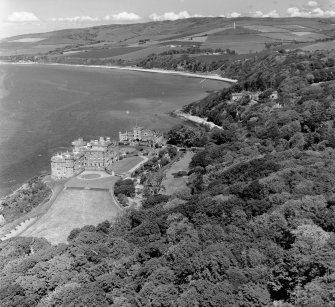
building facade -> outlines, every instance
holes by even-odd
[[[119,159],[118,146],[107,137],[106,139],[101,136],[99,140],[92,140],[87,143],[81,138],[78,139],[72,142],[72,152],[65,152],[54,155],[51,159],[51,174],[54,179],[69,178],[84,170],[104,170]]]
[[[161,142],[163,138],[162,135],[159,134],[151,130],[136,126],[137,127],[134,127],[132,133],[127,131],[123,133],[119,131],[119,142],[122,143],[132,144],[133,143],[138,143],[138,142],[142,143],[144,142],[150,144],[155,144]]]

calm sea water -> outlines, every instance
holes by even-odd
[[[86,139],[96,138],[101,135],[117,138],[119,131],[130,130],[137,123],[144,127],[165,131],[174,125],[178,123],[178,119],[171,118],[167,113],[173,110],[207,95],[206,91],[221,89],[226,84],[216,81],[207,81],[200,83],[200,79],[186,77],[94,68],[41,65],[25,65],[1,64],[0,70],[0,196],[8,193],[29,178],[49,171],[49,166],[50,157],[56,152],[64,149],[70,145],[72,140],[80,136]]]

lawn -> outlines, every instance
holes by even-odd
[[[109,170],[111,171],[115,171],[117,173],[122,173],[126,172],[130,170],[134,167],[139,163],[143,161],[143,158],[138,156],[134,156],[134,157],[125,158],[125,159],[115,162],[117,163],[112,164]]]
[[[86,188],[94,188],[109,189],[113,188],[113,187],[115,183],[118,179],[118,177],[114,177],[110,176],[109,177],[94,179],[86,180],[75,177],[72,178],[65,184],[66,188],[81,188],[79,187]]]
[[[119,214],[120,210],[115,203],[109,192],[105,191],[83,190],[64,190],[57,198],[47,213],[30,226],[30,227],[19,235],[24,236],[43,237],[45,238],[54,244],[61,243],[65,243],[68,236],[72,229],[85,226],[86,225],[96,225],[106,220],[110,220],[114,218]]]
[[[173,174],[178,172],[179,171],[187,171],[189,168],[189,164],[194,154],[195,153],[189,152],[187,152],[181,159],[176,162],[167,170],[165,179],[162,182],[162,186],[166,189],[161,193],[165,194],[170,195],[177,191],[182,189],[186,187],[188,179],[187,177],[180,177],[174,178]]]

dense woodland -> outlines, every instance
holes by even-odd
[[[169,143],[186,147],[201,146],[205,148],[195,154],[190,165],[188,188],[171,195],[149,195],[139,210],[130,209],[112,225],[107,221],[96,227],[90,226],[72,230],[67,244],[52,245],[44,239],[32,238],[14,238],[0,243],[0,306],[107,306],[120,307],[141,306],[170,307],[273,306],[274,302],[279,306],[334,306],[335,268],[335,85],[333,79],[334,60],[332,53],[316,53],[292,52],[227,64],[224,69],[227,76],[238,76],[240,82],[232,88],[225,89],[202,100],[185,107],[184,111],[208,118],[224,128],[212,130],[179,126],[168,132]],[[264,91],[258,104],[246,99],[236,103],[229,104],[231,92],[244,90]],[[272,101],[268,96],[274,89],[279,92],[279,101]]]
[[[46,201],[50,198],[51,194],[51,190],[43,180],[42,176],[36,177],[29,180],[19,189],[15,191],[9,195],[3,198],[0,202],[0,214],[3,215],[5,222],[10,222],[24,215],[29,212],[44,201]]]

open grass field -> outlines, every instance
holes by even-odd
[[[110,169],[111,171],[115,171],[117,173],[123,173],[128,171],[134,167],[138,164],[143,161],[143,158],[138,156],[134,156],[134,157],[125,158],[125,159],[118,161],[111,166]]]
[[[151,54],[156,53],[154,54],[159,54],[165,51],[167,51],[173,49],[182,49],[178,47],[169,47],[172,45],[182,45],[182,42],[169,42],[171,43],[166,43],[166,45],[162,44],[153,45],[146,48],[143,48],[140,50],[135,51],[120,55],[114,56],[113,58],[115,59],[132,60],[146,57]],[[197,44],[191,42],[187,44],[187,46],[191,46]]]
[[[119,180],[119,177],[110,176],[104,172],[94,171],[86,171],[70,179],[64,185],[64,189],[53,200],[45,214],[34,220],[29,224],[28,228],[17,235],[24,236],[43,237],[54,244],[66,242],[68,236],[72,229],[82,227],[86,225],[96,225],[106,220],[111,220],[120,214],[121,210],[111,193],[113,189],[115,182]],[[114,164],[116,172],[125,172],[131,169],[144,159],[141,157],[136,156],[121,160]]]
[[[105,58],[112,57],[129,53],[141,50],[144,49],[141,47],[114,47],[116,48],[104,49],[95,49],[85,52],[80,52],[70,55],[70,57],[81,58]]]
[[[278,27],[278,28],[287,29],[285,30],[294,31],[312,31],[315,29],[311,28],[304,26],[296,24],[286,24],[288,25],[283,24],[279,26]]]
[[[335,40],[333,40],[331,41],[321,42],[302,47],[301,49],[309,51],[322,50],[331,50],[335,49]]]
[[[276,39],[270,39],[261,35],[253,34],[239,34],[235,35],[231,34],[231,35],[220,34],[216,34],[214,35],[208,36],[206,43],[213,43],[220,42],[224,43],[233,42],[242,42],[246,43],[253,42],[260,42],[258,43],[265,42],[273,41]]]
[[[44,237],[45,238],[54,244],[61,243],[65,243],[69,234],[73,228],[82,227],[85,225],[96,225],[107,219],[110,220],[117,216],[119,212],[119,209],[113,200],[109,192],[105,191],[83,190],[70,190],[66,189],[60,194],[48,212],[34,223],[20,235],[23,236]]]
[[[191,40],[170,40],[172,41],[168,41],[160,42],[159,45],[164,46],[172,46],[170,45],[180,46],[184,48],[190,47],[195,45],[197,46],[201,46],[202,44],[202,42],[199,42]]]
[[[289,30],[278,27],[271,26],[265,25],[249,25],[251,26],[246,26],[244,27],[253,30],[255,30],[261,32],[289,32]]]
[[[186,187],[187,181],[187,177],[180,177],[176,178],[172,175],[179,171],[187,171],[189,168],[189,164],[194,154],[194,153],[190,152],[186,152],[184,156],[178,161],[176,162],[167,170],[165,179],[162,182],[162,186],[164,187],[164,191],[162,193],[167,195],[171,195],[177,191],[182,189]]]
[[[239,54],[246,54],[252,52],[259,52],[265,49],[265,42],[273,42],[278,40],[271,38],[265,37],[261,35],[257,34],[243,34],[245,33],[237,34],[227,34],[223,33],[217,33],[213,35],[208,36],[208,38],[206,42],[202,44],[202,48],[214,48],[212,49],[218,48],[227,49],[227,48],[235,50]]]
[[[37,53],[36,50],[45,51],[66,46],[76,48],[79,44],[89,49],[93,46],[97,47],[105,45],[118,47],[110,53],[106,50],[94,50],[82,54],[83,57],[99,58],[104,57],[122,57],[126,60],[132,60],[144,57],[151,53],[160,53],[151,49],[159,41],[165,44],[173,44],[173,41],[196,44],[207,43],[214,38],[215,42],[220,38],[224,39],[219,43],[225,43],[228,39],[224,35],[233,34],[274,34],[273,39],[302,41],[319,39],[324,35],[334,36],[334,23],[318,18],[240,18],[236,19],[236,29],[233,28],[233,21],[226,18],[208,17],[206,18],[189,18],[182,20],[168,21],[160,23],[145,23],[118,25],[103,25],[89,28],[77,29],[68,29],[43,33],[21,35],[2,40],[0,44],[1,54],[8,53],[17,54],[30,53]],[[133,45],[143,49],[133,54],[121,48],[129,48]],[[137,43],[144,39],[150,39],[149,43],[144,46]],[[259,45],[245,49],[253,49],[259,52]],[[303,34],[294,34],[294,32],[310,32]],[[55,46],[50,49],[44,46]]]
[[[303,42],[310,41],[314,41],[318,39],[324,39],[328,37],[322,34],[309,32],[301,33],[303,32],[286,32],[284,33],[263,33],[262,35],[264,38],[280,40],[289,41],[299,41]]]
[[[89,178],[86,181],[84,177],[90,175],[94,175],[89,173],[88,174],[84,173],[83,174],[76,177],[71,178],[65,185],[65,188],[69,189],[74,188],[85,188],[96,189],[94,188],[104,189],[109,190],[107,189],[112,189],[115,183],[119,178],[117,177],[107,176],[109,177],[98,178],[93,180],[93,178]]]
[[[49,52],[49,51],[66,46],[67,45],[31,45],[28,43],[16,43],[18,44],[16,47],[13,43],[13,45],[8,47],[8,48],[1,47],[0,52],[0,56],[6,56],[22,54],[36,54]]]
[[[264,42],[260,42],[254,41],[256,42],[250,42],[246,43],[242,42],[227,42],[207,43],[202,45],[203,48],[210,48],[214,49],[217,48],[226,49],[230,49],[234,50],[239,54],[247,54],[251,53],[260,52],[264,50],[265,48],[265,44]]]

